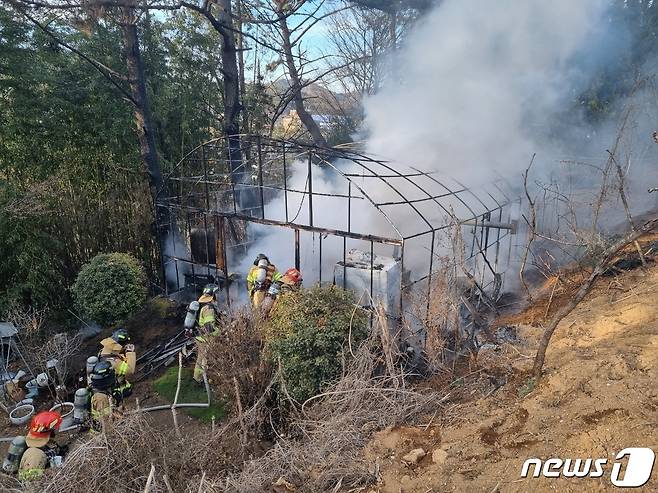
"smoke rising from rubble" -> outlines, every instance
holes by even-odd
[[[388,82],[378,94],[365,99],[365,129],[367,153],[389,160],[394,168],[407,164],[448,177],[455,177],[470,187],[482,186],[502,176],[520,193],[521,174],[536,152],[534,175],[544,180],[559,173],[581,180],[577,185],[598,188],[600,177],[588,173],[566,171],[558,162],[563,157],[595,156],[597,166],[604,164],[618,128],[618,118],[593,126],[573,117],[575,98],[587,85],[598,67],[611,62],[630,41],[622,26],[610,26],[605,17],[609,2],[603,0],[501,1],[491,5],[475,0],[445,0],[417,24],[394,56],[393,66],[400,83]],[[257,252],[265,252],[282,270],[292,265],[294,253],[291,230],[255,226],[254,230],[264,235],[244,258],[241,268],[246,271]],[[622,144],[627,155],[639,152],[632,165],[655,171],[656,166],[651,167],[649,136],[656,123],[655,113],[639,114],[634,130],[639,139],[627,138]],[[316,225],[331,227],[346,213],[328,199],[315,198]],[[302,264],[306,280],[314,281],[318,239],[302,233]],[[366,205],[359,210],[357,220],[371,234],[384,234],[380,216]],[[329,180],[318,170],[318,180],[314,179],[314,191],[345,193],[344,184]],[[342,257],[342,242],[333,246],[324,244],[324,280],[333,263]],[[415,219],[408,208],[401,207],[390,212],[395,223],[403,225]],[[268,217],[283,220],[282,197],[267,205]],[[297,189],[304,189],[306,170],[301,164],[292,179]],[[394,193],[383,185],[370,191],[381,199],[396,199]],[[420,246],[417,255],[407,255],[408,260],[424,262],[429,254]],[[646,205],[646,182],[640,182],[645,194],[636,200],[636,212]],[[290,202],[291,217],[301,204],[301,195]],[[562,125],[561,118],[566,111],[570,113],[569,122]],[[637,93],[638,108],[648,95]],[[308,214],[302,203],[300,219]],[[279,217],[270,213],[278,209]]]

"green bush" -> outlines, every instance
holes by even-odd
[[[280,296],[272,311],[264,334],[269,354],[276,366],[280,359],[287,390],[293,398],[301,402],[321,392],[328,385],[341,376],[343,355],[349,356],[349,351],[345,351],[349,338],[354,349],[367,335],[367,316],[361,308],[355,310],[355,301],[353,293],[336,287],[316,287]]]
[[[77,277],[72,289],[75,301],[78,308],[84,316],[100,324],[107,325],[115,323],[125,319],[142,307],[146,300],[147,292],[147,279],[143,268],[135,258],[127,254],[120,253],[98,254],[82,268]]]

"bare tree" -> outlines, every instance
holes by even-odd
[[[344,5],[334,10],[325,11],[326,0],[320,0],[316,2],[274,0],[266,4],[251,5],[245,23],[262,27],[260,38],[256,42],[279,57],[267,66],[269,72],[274,72],[282,66],[287,84],[284,90],[278,94],[278,102],[272,116],[271,129],[290,104],[294,106],[300,121],[314,143],[319,146],[328,147],[327,141],[322,129],[309,110],[308,99],[305,89],[323,80],[341,67],[329,66],[324,62],[330,55],[312,56],[303,46],[305,37],[318,25],[340,12],[351,7]]]
[[[552,336],[559,323],[581,302],[590,291],[594,283],[599,276],[605,272],[610,263],[621,250],[628,245],[635,242],[642,236],[651,231],[658,226],[658,215],[645,223],[641,228],[632,230],[632,232],[628,234],[605,250],[588,278],[580,287],[564,306],[561,307],[553,316],[543,332],[535,358],[533,368],[533,372],[536,382],[541,378],[542,370],[544,364],[546,352]]]
[[[278,19],[279,33],[281,40],[281,45],[285,59],[285,64],[290,82],[290,90],[292,99],[296,110],[301,122],[308,131],[314,143],[319,146],[324,147],[328,146],[325,138],[322,133],[319,126],[305,107],[303,94],[302,92],[303,86],[293,51],[298,45],[301,40],[303,33],[295,39],[293,39],[291,30],[288,24],[287,9],[288,4],[284,2],[276,3],[275,10]]]
[[[390,49],[390,32],[385,28],[388,21],[386,13],[359,8],[355,8],[335,14],[331,19],[330,24],[331,28],[328,34],[332,50],[335,54],[328,64],[341,67],[334,72],[333,79],[342,86],[344,91],[358,102],[363,95],[371,95],[378,90],[382,80],[382,60]]]

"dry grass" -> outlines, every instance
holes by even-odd
[[[405,387],[400,367],[385,364],[387,360],[397,360],[396,355],[387,354],[381,349],[388,347],[381,337],[389,328],[377,324],[370,338],[356,350],[354,359],[347,365],[343,377],[329,390],[309,400],[292,412],[286,432],[279,432],[276,444],[262,457],[246,462],[241,471],[227,475],[225,488],[227,492],[254,492],[272,491],[272,484],[281,479],[293,485],[300,491],[322,492],[361,487],[377,482],[377,475],[361,455],[361,450],[373,432],[388,426],[408,422],[440,407],[443,395],[432,391],[420,392]]]
[[[210,433],[203,431],[186,433],[183,438],[177,438],[173,430],[159,431],[150,425],[151,416],[144,414],[132,414],[107,425],[104,431],[97,433],[90,432],[76,441],[67,455],[62,467],[57,469],[49,469],[41,482],[26,485],[25,492],[66,493],[73,491],[93,491],[97,493],[140,492],[147,491],[151,493],[170,492],[214,491],[213,481],[204,477],[203,488],[199,489],[202,476],[220,477],[229,464],[225,459],[222,448],[210,442]]]
[[[430,389],[416,390],[409,388],[399,362],[396,345],[391,343],[384,316],[380,314],[369,338],[358,347],[352,347],[354,357],[345,364],[343,377],[327,391],[301,404],[290,403],[286,409],[276,409],[273,405],[286,400],[273,398],[275,391],[285,396],[285,384],[276,371],[273,376],[260,362],[260,339],[257,328],[247,314],[235,314],[230,322],[233,328],[211,345],[218,363],[209,370],[215,386],[228,394],[239,395],[233,415],[226,421],[213,427],[206,425],[184,430],[180,438],[170,429],[151,426],[160,415],[130,414],[110,425],[102,432],[80,436],[71,448],[61,469],[48,470],[42,481],[28,486],[24,491],[54,493],[85,490],[98,493],[133,492],[238,492],[242,493],[274,491],[273,483],[286,481],[301,491],[325,492],[366,486],[377,482],[377,473],[360,453],[374,431],[396,424],[412,423],[418,418],[441,410],[445,395]],[[258,438],[264,428],[268,428],[276,443],[265,452]]]
[[[54,359],[58,360],[57,369],[60,380],[65,383],[71,370],[70,365],[72,359],[78,352],[82,341],[77,334],[62,333],[54,333],[46,327],[48,312],[47,308],[38,309],[33,307],[26,308],[18,305],[12,305],[5,315],[6,320],[14,324],[18,331],[18,340],[22,355],[29,370],[35,375],[46,370],[46,364],[48,360]]]
[[[220,395],[227,401],[233,402],[236,410],[240,407],[248,408],[254,405],[263,394],[272,380],[272,369],[263,356],[263,343],[257,320],[253,318],[250,308],[246,308],[230,313],[222,324],[223,329],[221,335],[210,339],[208,346],[208,364],[207,373],[215,393]],[[236,387],[239,398],[236,397]]]

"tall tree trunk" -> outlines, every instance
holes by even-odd
[[[240,132],[240,124],[239,120],[241,109],[240,89],[235,32],[233,24],[231,0],[217,0],[218,9],[217,24],[216,28],[222,37],[221,55],[222,63],[224,98],[224,131],[227,141],[229,165],[232,179],[236,192],[235,200],[238,208],[242,211],[253,209],[256,205],[251,188],[242,186],[248,183],[249,177],[243,161]]]
[[[302,85],[293,56],[290,32],[285,15],[282,11],[279,11],[279,22],[283,43],[283,49],[285,56],[288,72],[291,82],[291,89],[293,92],[293,99],[297,113],[302,123],[309,132],[315,145],[323,147],[329,147],[318,125],[305,108],[302,93]]]
[[[146,85],[144,65],[140,50],[135,11],[125,6],[122,10],[124,20],[121,24],[130,90],[133,102],[134,119],[140,147],[140,155],[148,175],[150,192],[152,197],[156,224],[154,229],[158,236],[157,240],[160,248],[164,245],[169,232],[169,212],[164,208],[157,208],[157,202],[158,194],[162,192],[164,183],[155,140],[155,132]],[[162,252],[160,250],[161,273],[162,279],[166,284]]]
[[[161,168],[155,142],[155,133],[146,86],[146,81],[143,60],[141,55],[135,15],[133,10],[129,8],[123,8],[124,20],[122,24],[123,40],[129,80],[130,91],[134,101],[134,117],[140,148],[140,154],[149,176],[149,184],[154,203],[158,192],[162,189],[163,183]]]
[[[242,18],[242,0],[236,0],[236,5],[237,9],[236,16],[237,43],[238,64],[239,76],[239,81],[240,99],[243,105],[242,118],[242,124],[243,130],[246,134],[250,132],[249,117],[249,110],[243,106],[246,104],[245,62],[244,64],[244,38],[242,34],[243,25]]]

